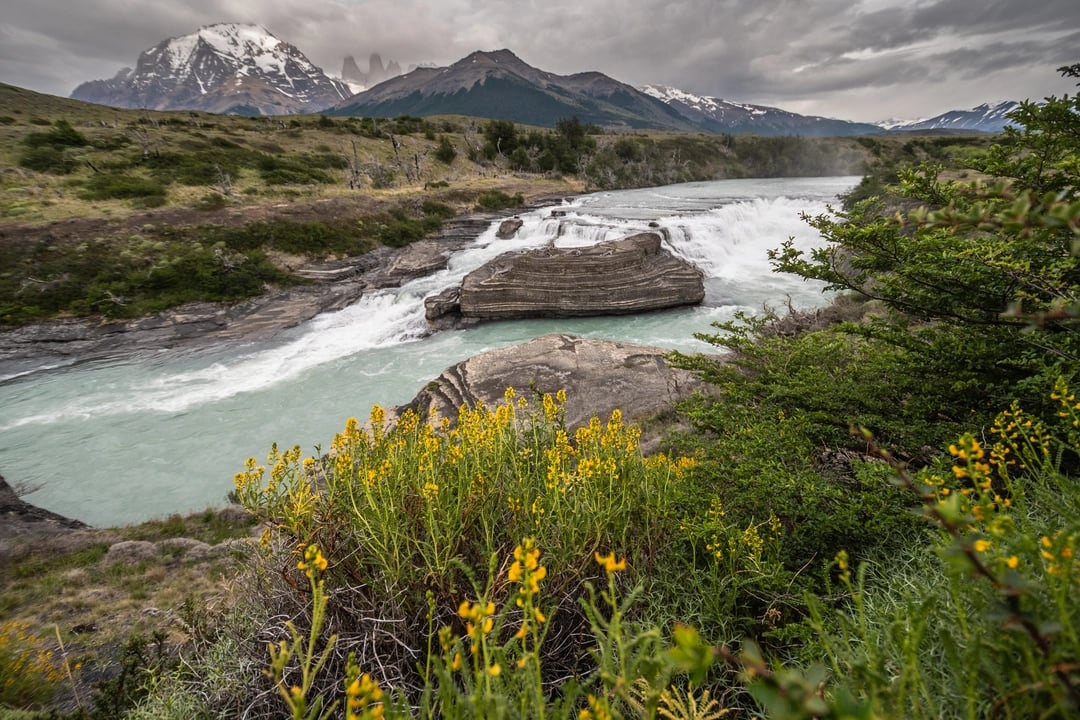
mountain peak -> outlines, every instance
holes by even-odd
[[[261,25],[241,23],[217,23],[204,26],[190,34],[167,39],[142,53],[134,70],[107,81],[95,81],[81,85],[72,94],[72,98],[121,107],[160,109],[193,109],[221,112],[276,114],[306,111],[331,105],[351,95],[344,83],[331,79],[292,45],[279,39]]]
[[[455,63],[450,67],[481,64],[490,65],[503,65],[531,67],[508,49],[503,49],[488,51],[475,51]]]

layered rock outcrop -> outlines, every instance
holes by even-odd
[[[466,319],[515,319],[535,317],[556,318],[630,314],[700,303],[704,298],[704,275],[700,269],[664,250],[660,234],[648,232],[587,247],[571,248],[546,248],[502,255],[464,277],[456,302],[454,289],[429,299],[426,309],[428,320],[441,326],[449,324],[448,315]]]
[[[670,410],[675,402],[703,387],[689,372],[669,367],[662,348],[605,340],[584,338],[566,334],[549,334],[521,344],[481,353],[448,368],[420,392],[408,406],[424,417],[433,409],[442,417],[455,417],[462,404],[475,405],[478,401],[492,407],[502,400],[507,387],[513,387],[521,394],[567,391],[566,424],[572,428],[587,424],[594,414],[605,420],[616,407],[632,422]]]

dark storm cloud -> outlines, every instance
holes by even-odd
[[[338,73],[345,54],[355,55],[362,69],[372,51],[403,63],[448,64],[476,49],[510,48],[528,63],[561,74],[595,69],[632,84],[668,84],[693,92],[738,100],[776,104],[799,111],[865,120],[888,114],[934,114],[970,98],[979,102],[988,87],[1003,97],[1033,96],[1073,89],[1054,74],[1055,67],[1080,60],[1080,4],[1073,0],[940,0],[915,3],[905,0],[546,0],[194,0],[183,3],[161,3],[142,0],[7,0],[0,22],[0,80],[65,96],[83,80],[109,77],[166,37],[183,35],[212,22],[256,22],[296,46],[331,73]]]

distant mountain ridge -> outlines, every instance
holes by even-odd
[[[203,110],[208,112],[270,115],[307,112],[334,104],[352,95],[345,83],[329,77],[294,46],[280,40],[260,25],[222,23],[205,26],[191,34],[165,40],[140,54],[135,69],[125,68],[112,78],[84,83],[73,91],[71,98],[117,107],[163,110]]]
[[[1019,104],[1013,101],[952,111],[927,120],[872,124],[799,114],[782,109],[701,96],[672,87],[652,85],[636,88],[596,71],[561,76],[530,66],[509,50],[477,51],[446,67],[414,66],[402,76],[398,62],[384,64],[379,53],[371,54],[368,73],[361,71],[352,55],[344,58],[341,80],[328,75],[297,49],[256,24],[221,23],[205,26],[192,34],[167,39],[140,54],[135,69],[124,68],[111,79],[82,83],[70,96],[74,99],[118,107],[265,115],[324,112],[328,114],[384,117],[456,114],[552,127],[561,119],[576,116],[581,122],[616,128],[739,134],[823,136],[846,136],[908,131],[1000,132],[1008,123],[1007,114]]]
[[[700,96],[667,86],[645,85],[641,91],[664,102],[675,109],[688,119],[715,133],[753,133],[763,135],[843,136],[875,134],[883,131],[880,127],[870,124],[813,116],[806,116],[773,107],[733,102],[714,97]]]
[[[447,67],[418,69],[386,81],[327,110],[328,114],[382,117],[461,114],[552,127],[559,120],[576,115],[582,122],[611,127],[689,131],[699,131],[703,128],[660,101],[599,72],[585,72],[567,76],[560,76],[530,66],[507,49],[488,52],[475,52]]]
[[[1007,115],[1019,106],[1019,102],[1008,100],[991,105],[985,103],[969,110],[952,110],[928,119],[896,124],[891,122],[887,128],[890,132],[940,130],[988,132],[993,133],[1001,132],[1011,122]]]

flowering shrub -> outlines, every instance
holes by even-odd
[[[524,658],[538,681],[543,654],[546,684],[556,676],[585,671],[592,664],[577,638],[589,623],[577,601],[585,596],[585,584],[599,576],[593,557],[603,549],[618,557],[634,578],[685,571],[687,563],[673,558],[689,548],[685,528],[698,526],[697,512],[685,503],[687,478],[695,463],[691,458],[641,457],[638,428],[623,423],[620,411],[571,432],[562,422],[565,393],[537,395],[532,401],[508,388],[504,400],[495,407],[462,407],[457,421],[407,412],[389,426],[382,408],[374,407],[366,426],[351,418],[324,455],[304,458],[299,448],[272,449],[265,466],[252,459],[234,480],[239,500],[269,526],[263,545],[272,564],[296,568],[303,548],[317,546],[327,567],[319,570],[328,600],[326,624],[338,635],[331,665],[340,675],[349,652],[367,672],[380,668],[379,681],[416,696],[425,687],[416,667],[430,663],[432,635],[423,630],[433,624],[464,632],[472,650],[462,657],[475,659],[492,627],[489,605],[513,607],[518,654],[486,667],[485,672],[502,673]],[[461,599],[485,573],[500,577],[477,601]],[[540,583],[545,579],[557,604],[543,611],[533,602]],[[503,576],[488,566],[492,558],[514,557]],[[303,674],[283,666],[281,683],[292,683]],[[286,571],[289,582],[302,591],[307,583]],[[537,564],[539,548],[544,547],[545,563]]]

